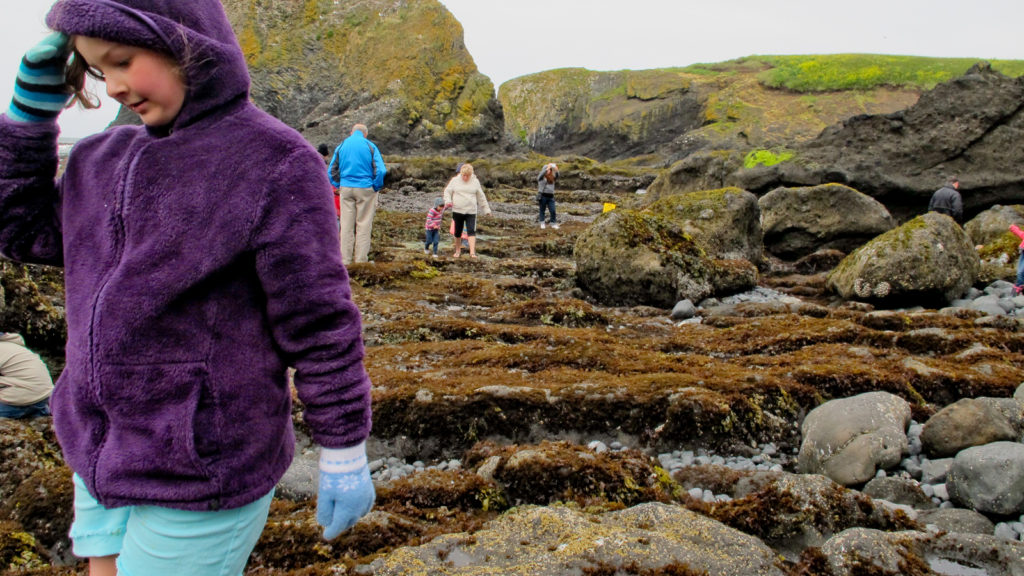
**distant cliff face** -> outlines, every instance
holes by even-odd
[[[1008,77],[986,64],[978,64],[963,75],[941,84],[924,94],[914,106],[888,114],[852,117],[826,129],[818,137],[794,147],[792,160],[770,166],[736,167],[735,171],[722,177],[721,181],[760,193],[779,187],[836,182],[846,184],[881,201],[897,216],[914,215],[924,210],[932,193],[951,175],[959,175],[966,214],[972,215],[994,204],[1018,204],[1024,197],[1024,107],[1024,77]]]
[[[494,151],[502,147],[503,121],[491,81],[479,72],[464,44],[462,25],[436,0],[363,0],[342,3],[330,0],[222,0],[250,67],[253,99],[257,105],[303,133],[310,142],[336,144],[348,135],[354,122],[362,122],[370,126],[370,136],[386,154],[462,150]]]
[[[669,69],[637,71],[597,72],[574,68],[543,72],[511,80],[502,85],[499,95],[504,110],[508,135],[536,151],[551,155],[570,153],[600,159],[639,156],[654,153],[673,143],[676,138],[701,126],[704,121],[702,114],[706,91],[700,91],[688,75]]]
[[[880,87],[867,90],[824,91],[813,95],[768,86],[760,79],[772,66],[760,60],[739,60],[719,64],[636,71],[596,72],[583,69],[552,70],[510,80],[500,87],[499,98],[504,109],[507,135],[537,151],[548,155],[575,154],[606,160],[654,154],[665,159],[678,159],[700,150],[740,150],[786,146],[815,137],[823,128],[856,115],[887,113],[906,108],[918,99],[921,89]]]

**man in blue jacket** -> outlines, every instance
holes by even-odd
[[[334,152],[329,168],[330,181],[339,189],[340,201],[340,243],[343,262],[346,266],[352,263],[367,262],[370,248],[372,224],[376,208],[377,195],[383,184],[386,168],[379,149],[366,137],[369,129],[363,124],[354,124],[351,134]]]

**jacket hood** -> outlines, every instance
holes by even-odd
[[[78,35],[99,38],[107,41],[146,48],[172,56],[182,67],[186,77],[187,91],[184,106],[170,128],[177,129],[188,125],[222,107],[248,98],[250,79],[242,52],[222,6],[218,0],[64,0],[60,0],[53,5],[46,18],[47,25],[54,30],[73,36]]]

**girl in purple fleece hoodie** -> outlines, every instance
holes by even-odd
[[[338,232],[323,160],[299,134],[249,103],[249,75],[240,49],[219,0],[60,0],[51,7],[46,23],[57,32],[27,52],[19,72],[14,100],[0,120],[0,253],[17,261],[65,266],[68,361],[52,395],[53,425],[75,480],[74,552],[90,559],[91,574],[240,574],[265,522],[274,488],[291,462],[294,446],[287,368],[295,368],[294,380],[314,441],[321,446],[317,518],[330,540],[370,510],[374,499],[364,448],[371,427],[370,383],[363,365],[361,322],[337,248]],[[57,116],[74,92],[80,99],[84,71],[105,80],[108,94],[141,117],[143,126],[119,126],[77,142],[61,177],[57,178]]]

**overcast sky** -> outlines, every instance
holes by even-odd
[[[1024,20],[1024,0],[861,0],[857,2],[826,0],[556,0],[440,0],[464,26],[466,44],[481,72],[489,76],[496,86],[514,77],[561,67],[583,67],[595,70],[643,69],[715,62],[756,54],[875,53],[989,59],[1024,59],[1021,25]],[[52,0],[0,0],[0,102],[7,106],[21,54],[46,34],[43,18]],[[64,136],[79,137],[102,129],[115,115],[117,106],[107,103],[98,111],[66,111],[60,119]]]

